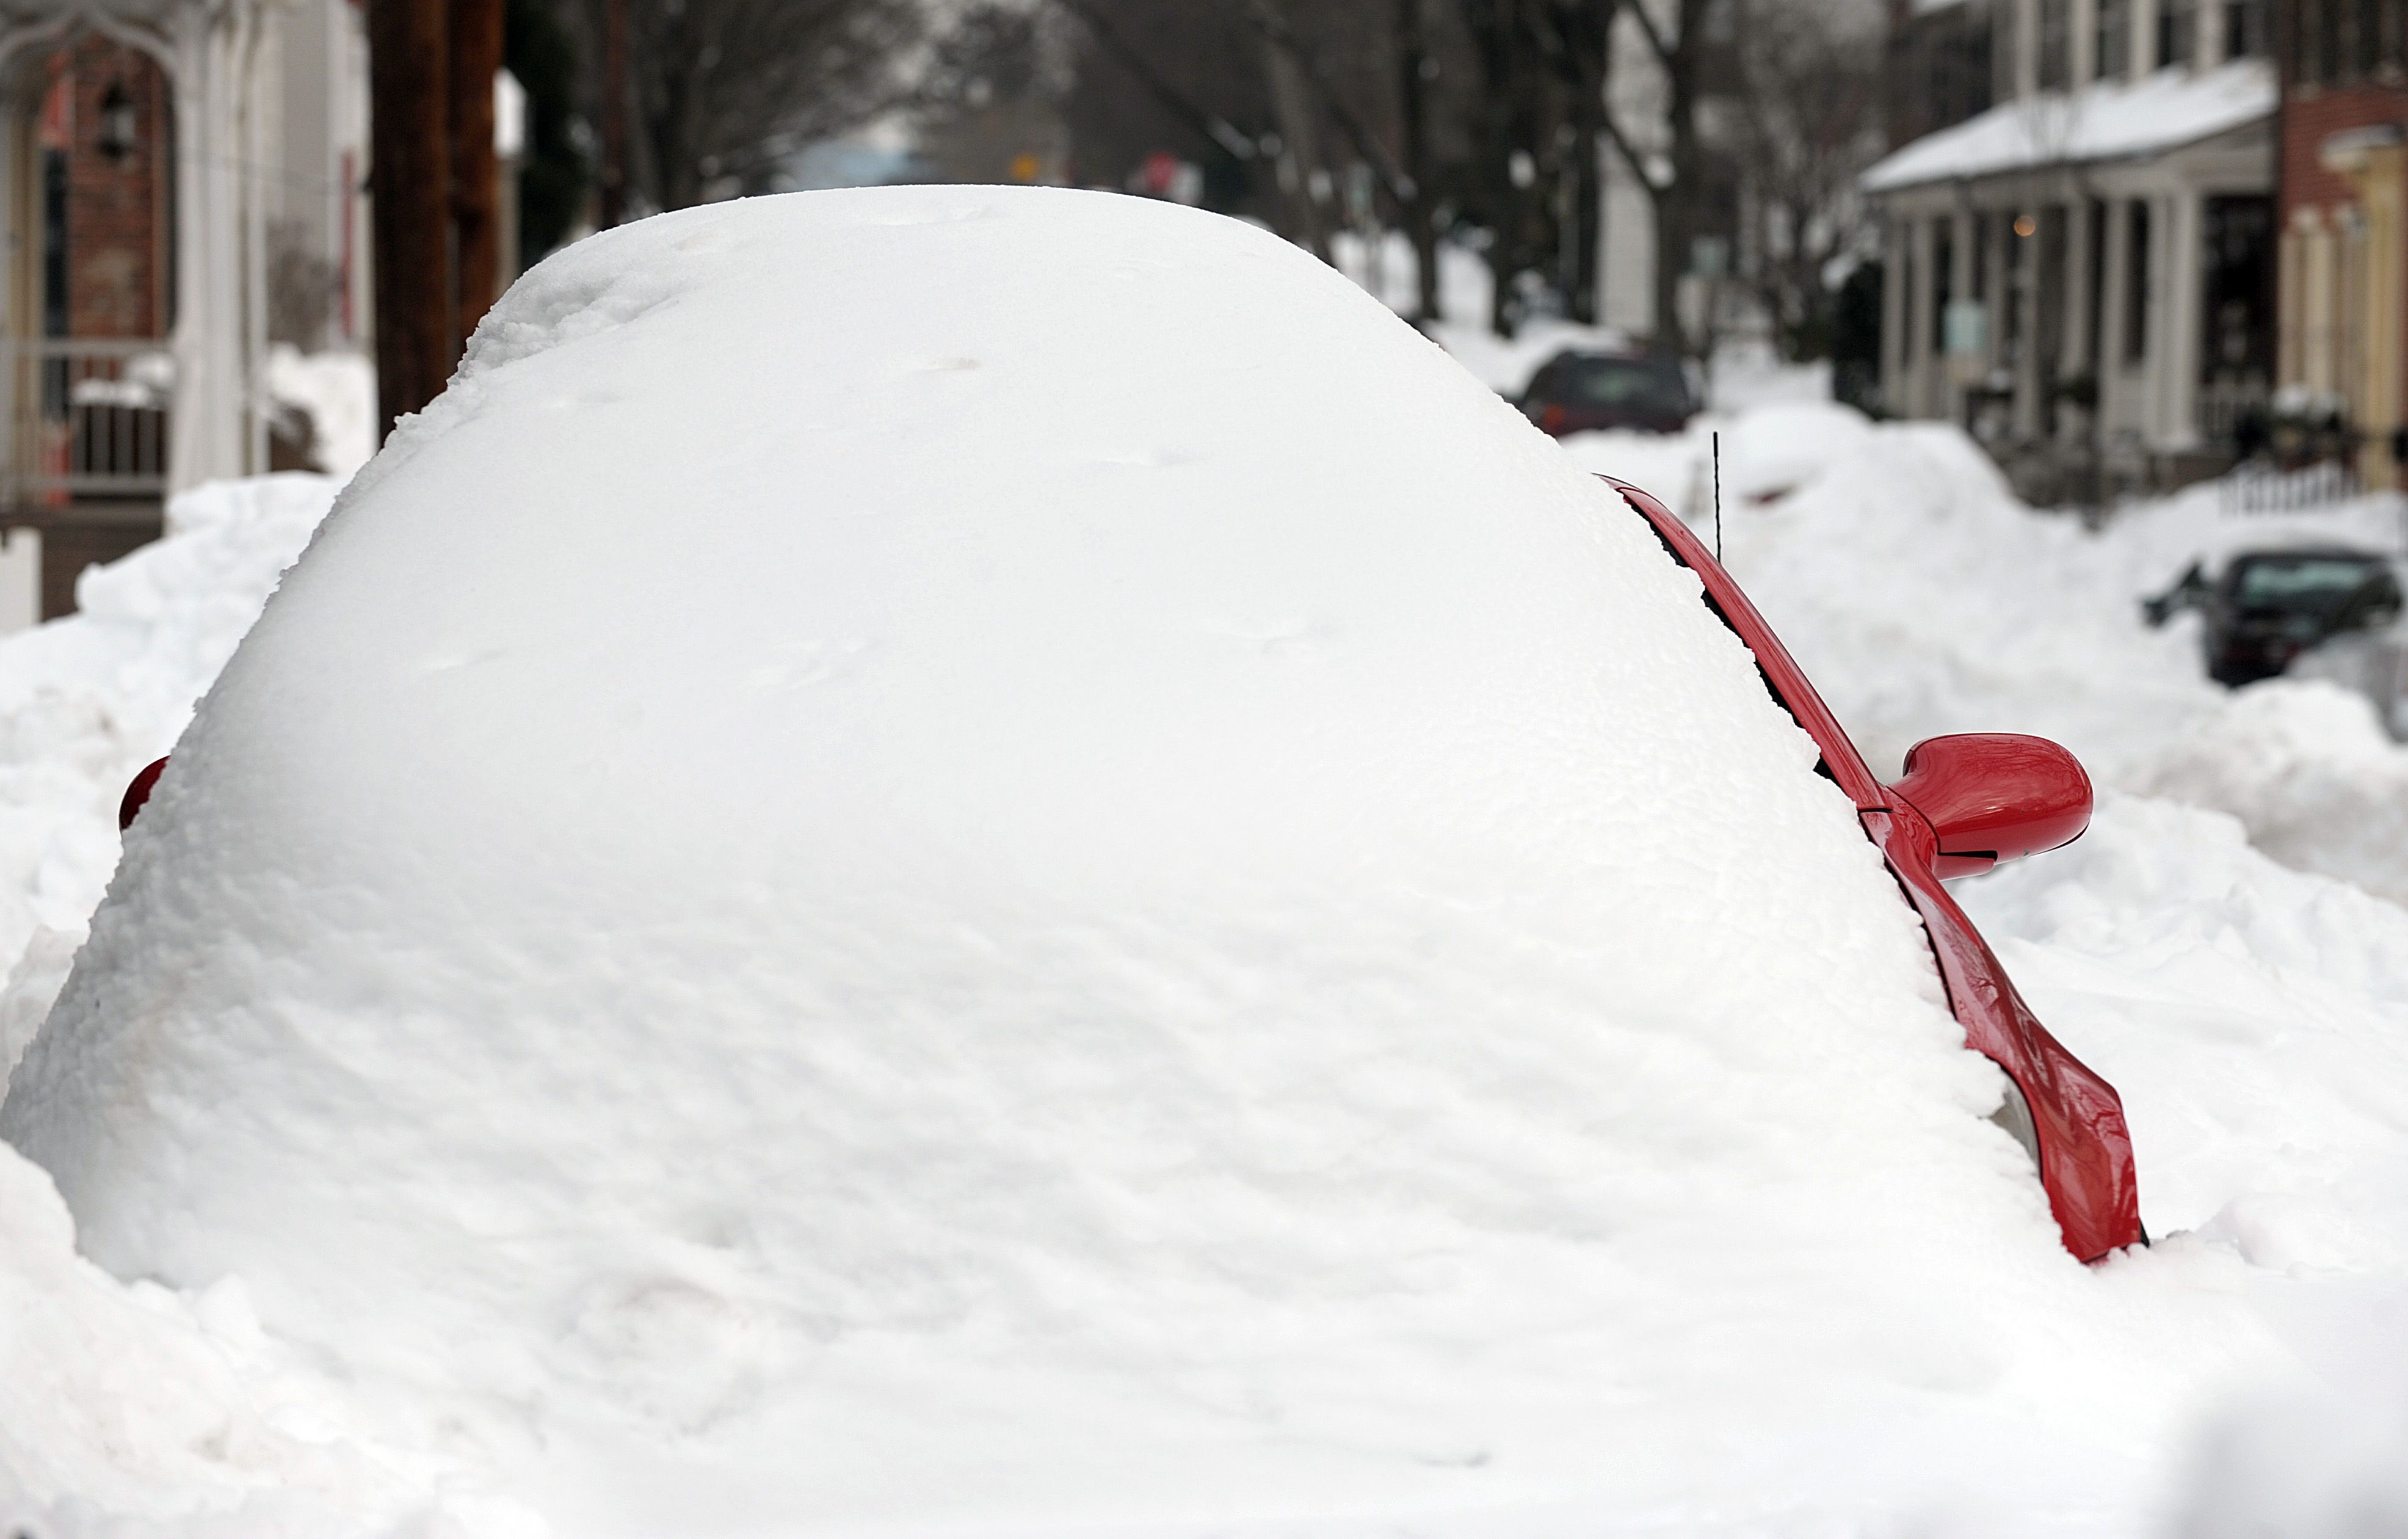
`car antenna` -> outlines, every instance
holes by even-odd
[[[1711,433],[1713,493],[1714,555],[1718,566],[1722,560],[1722,529],[1719,459],[1719,430]]]

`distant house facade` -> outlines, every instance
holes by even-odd
[[[2287,410],[2309,416],[2338,416],[2356,436],[2358,470],[2368,484],[2401,487],[2401,455],[2408,451],[2408,7],[2400,0],[2300,0],[2284,8],[2277,34],[2283,79],[2279,374]]]
[[[362,335],[368,325],[366,50],[359,7],[340,0],[0,0],[0,101],[5,101],[5,309],[0,309],[0,520],[9,531],[0,586],[39,543],[41,617],[71,608],[75,574],[157,535],[165,496],[209,479],[264,472],[276,462],[265,367],[274,340],[307,348]],[[12,619],[10,595],[0,592],[0,626]]]
[[[2079,495],[2067,474],[2099,470],[2123,482],[2175,482],[2220,468],[2264,408],[2275,381],[2275,0],[1909,0],[1893,24],[1943,43],[1951,73],[1932,89],[1960,106],[1979,93],[1977,41],[1985,34],[1991,106],[1899,146],[1863,179],[1886,222],[1883,399],[1897,413],[1964,423],[2034,495]],[[1914,98],[1913,49],[1893,45],[1893,98]]]

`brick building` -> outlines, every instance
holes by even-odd
[[[310,346],[362,334],[367,324],[366,50],[361,8],[350,0],[0,0],[0,628],[71,609],[77,574],[158,534],[165,496],[199,482],[271,468],[268,348],[278,339]]]
[[[2284,85],[2280,117],[2280,375],[2286,409],[2310,417],[2337,413],[2360,435],[2358,470],[2371,485],[2401,487],[2408,421],[2408,0],[2299,0],[2283,7],[2278,46]]]

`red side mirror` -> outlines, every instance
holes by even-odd
[[[1908,751],[1901,778],[1887,788],[1928,821],[1937,841],[1936,875],[1948,877],[1975,874],[2000,861],[2057,848],[2076,839],[2088,826],[2094,793],[2086,771],[2071,753],[2046,739],[2017,734],[1960,734],[1926,740]]]
[[[168,761],[166,757],[161,757],[139,771],[129,784],[122,799],[119,813],[121,833],[128,828],[147,801]]]

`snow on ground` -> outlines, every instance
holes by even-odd
[[[1424,1337],[1363,1371],[1364,1321],[1312,1304],[1248,1342],[1192,1287],[1158,1338],[1097,1342],[1093,1374],[1040,1393],[1003,1335],[970,1333],[960,1363],[911,1359],[877,1332],[817,1358],[837,1384],[941,1384],[962,1410],[950,1433],[873,1413],[803,1426],[752,1416],[813,1334],[743,1281],[760,1242],[735,1220],[664,1240],[647,1280],[573,1300],[547,1353],[567,1380],[470,1403],[398,1388],[340,1341],[305,1353],[270,1327],[247,1279],[122,1284],[69,1251],[66,1211],[42,1171],[0,1145],[0,1530],[37,1536],[412,1534],[525,1539],[643,1530],[644,1516],[580,1504],[579,1488],[656,1493],[698,1449],[718,1484],[651,1526],[691,1532],[725,1522],[803,1465],[858,1503],[881,1478],[867,1452],[908,1433],[989,1455],[953,1491],[953,1518],[1063,1510],[1042,1428],[1083,1425],[1094,1441],[1074,1479],[1090,1512],[1177,1509],[1155,1532],[1230,1532],[1240,1488],[1290,1506],[1285,1533],[1395,1532],[1378,1509],[1418,1511],[1424,1531],[1528,1534],[1663,1532],[2354,1535],[2408,1530],[2408,913],[2402,911],[2401,759],[2348,696],[2287,683],[2227,695],[2200,679],[2195,637],[2141,628],[2132,606],[2188,560],[2281,530],[2389,539],[2401,510],[2372,501],[2310,522],[2224,520],[2208,491],[2127,510],[2101,537],[2016,506],[1961,436],[1925,426],[1873,426],[1791,398],[1665,440],[1609,436],[1571,443],[1574,458],[1656,489],[1708,527],[1707,431],[1724,437],[1724,546],[1730,564],[1880,766],[1918,736],[1967,727],[2042,730],[2073,744],[2107,785],[2093,830],[2073,847],[1957,886],[2043,1019],[2124,1091],[2156,1249],[2091,1273],[2032,1267],[2027,1246],[1950,1222],[1916,1253],[1849,1259],[1875,1308],[1853,1315],[1792,1286],[1749,1299],[1784,1225],[1681,1237],[1676,1290],[1581,1308],[1542,1270],[1434,1334],[1427,1302],[1401,1306]],[[176,537],[87,580],[87,614],[0,643],[0,957],[25,953],[0,1012],[11,1056],[37,1024],[116,854],[111,810],[126,777],[167,742],[332,494],[329,482],[277,477],[179,503]],[[840,686],[848,657],[796,653],[753,675],[786,690]],[[1535,1059],[1497,1093],[1524,1112],[1563,1071]],[[1168,1365],[1141,1396],[1113,1386],[1133,1346]],[[1278,1379],[1311,1340],[1334,1399]],[[1534,1213],[1564,1179],[1529,1167],[1513,1203]],[[611,308],[593,294],[552,317],[572,332]],[[1257,638],[1267,654],[1329,641],[1279,629]],[[1063,1281],[1035,1248],[1024,1299]],[[1796,395],[1799,381],[1756,369],[1756,399]],[[599,1386],[627,1401],[619,1410],[563,1409]],[[1436,1259],[1417,1285],[1435,1298],[1460,1280]],[[1485,348],[1484,375],[1525,366],[1509,349]],[[1236,1476],[1219,1492],[1197,1488],[1198,1467]]]
[[[46,1539],[146,1517],[174,1517],[176,1532],[240,1534],[270,1512],[294,1531],[341,1533],[397,1478],[332,1435],[341,1415],[335,1392],[262,1334],[239,1282],[180,1295],[153,1283],[120,1284],[73,1251],[69,1215],[45,1172],[0,1144],[0,1532]],[[0,1064],[13,1065],[50,1007],[117,859],[116,802],[133,773],[167,748],[334,499],[335,481],[301,474],[205,486],[169,504],[166,538],[79,580],[79,613],[0,641],[0,952],[8,971],[0,1000]],[[327,1506],[326,1491],[341,1491],[342,1513]]]
[[[2193,615],[2154,631],[2138,619],[2139,599],[2168,585],[2195,558],[2214,568],[2241,546],[2338,539],[2386,551],[2400,547],[2401,500],[2379,496],[2301,516],[2229,515],[2213,485],[2124,509],[2096,536],[2071,516],[2036,515],[2016,502],[1983,454],[1956,428],[1928,424],[1873,424],[1847,408],[1825,404],[1767,407],[1734,420],[1701,418],[1685,436],[1586,435],[1569,445],[1582,464],[1660,492],[1695,528],[1712,525],[1709,434],[1723,432],[1723,538],[1726,561],[1815,680],[1876,768],[1894,767],[1914,740],[1951,730],[2029,730],[2065,741],[2104,784],[2229,813],[2274,856],[2408,902],[2408,750],[2389,741],[2367,701],[2325,683],[2283,680],[2231,693],[2205,679]]]
[[[2200,1405],[2189,1449],[2166,1474],[2165,1532],[2205,1539],[2271,1532],[2316,1538],[2408,1531],[2408,751],[2386,737],[2365,698],[2323,682],[2272,681],[2231,693],[2205,681],[2193,616],[2152,632],[2136,606],[2198,559],[2213,569],[2242,546],[2331,540],[2397,550],[2401,500],[2376,496],[2300,516],[2229,516],[2212,485],[2120,510],[2101,533],[2016,505],[1980,453],[1952,427],[1870,424],[1842,407],[1774,407],[1672,439],[1599,434],[1569,446],[1585,466],[1663,489],[1696,527],[1713,525],[1707,435],[1722,430],[1725,558],[1880,770],[1921,737],[1956,730],[2033,730],[2073,746],[2106,788],[2093,828],[2073,847],[1955,885],[2044,1022],[2123,1092],[2140,1163],[2143,1215],[2164,1255],[2210,1252],[2246,1262],[2240,1293],[2293,1359],[2289,1371],[2229,1386]]]

